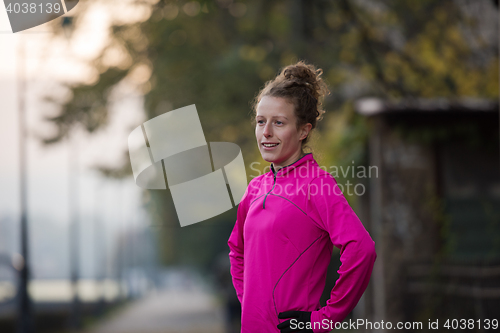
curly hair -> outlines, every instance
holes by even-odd
[[[272,80],[267,81],[252,102],[252,110],[253,122],[255,126],[256,109],[258,104],[264,96],[268,96],[284,98],[293,104],[297,121],[296,125],[297,129],[308,123],[312,124],[311,132],[316,126],[318,121],[322,119],[325,112],[322,108],[322,102],[325,96],[330,93],[326,84],[321,77],[323,70],[317,69],[313,64],[308,64],[301,60],[294,64],[284,67],[278,75]],[[309,134],[302,142],[302,148],[308,142]]]

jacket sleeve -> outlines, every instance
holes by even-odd
[[[329,299],[324,307],[312,312],[311,319],[314,327],[323,327],[318,329],[314,328],[312,332],[330,332],[331,329],[322,329],[327,321],[330,328],[337,322],[342,322],[357,304],[368,284],[376,257],[375,246],[374,242],[347,201],[333,176],[327,174],[315,178],[309,185],[308,206],[320,227],[327,232],[334,246],[340,249],[340,255],[341,266],[338,271],[339,277],[331,291]]]
[[[251,181],[247,188],[237,209],[237,219],[229,238],[228,242],[229,250],[230,248],[229,257],[231,266],[230,271],[232,277],[232,281],[238,298],[241,304],[243,298],[244,286],[244,243],[243,230],[248,208],[248,194],[252,181]]]

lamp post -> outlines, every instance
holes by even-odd
[[[81,325],[81,307],[78,288],[80,271],[80,253],[79,248],[80,244],[80,240],[78,208],[78,159],[78,152],[77,139],[76,135],[71,136],[70,130],[67,135],[69,153],[68,151],[69,180],[68,182],[69,186],[68,189],[69,193],[68,197],[70,221],[69,233],[70,247],[70,276],[72,295],[72,299],[70,321],[70,328],[76,331],[80,329]],[[69,16],[62,17],[62,27],[69,46],[69,42],[73,29],[73,18]]]
[[[69,150],[68,155],[69,159],[68,163],[69,167],[69,186],[68,188],[69,194],[68,198],[69,202],[70,224],[69,232],[70,246],[70,267],[71,265],[70,277],[72,293],[72,299],[70,325],[73,330],[78,330],[80,327],[80,303],[78,287],[80,271],[79,244],[79,228],[78,203],[78,161],[77,159],[78,155],[76,141],[75,137],[71,138],[68,133],[68,146]]]
[[[95,278],[99,288],[99,297],[97,303],[95,314],[99,317],[104,313],[106,299],[105,298],[105,286],[107,258],[106,243],[105,241],[106,237],[106,229],[99,217],[102,211],[99,207],[107,206],[102,204],[105,200],[103,193],[102,182],[95,188],[94,201],[94,235],[95,243],[94,247],[95,263]]]
[[[69,197],[70,227],[69,231],[70,247],[70,259],[71,271],[70,275],[72,294],[72,300],[70,325],[73,330],[78,330],[81,326],[80,303],[78,287],[80,271],[79,248],[80,244],[78,206],[78,155],[76,141],[75,137],[71,138],[68,133],[69,163]]]
[[[26,120],[26,114],[25,95],[26,91],[25,66],[25,45],[21,34],[19,35],[18,58],[18,104],[19,126],[19,156],[20,190],[20,230],[21,254],[23,259],[23,263],[20,269],[18,292],[18,326],[17,328],[19,333],[29,333],[33,332],[32,302],[28,290],[28,286],[30,277],[29,262],[28,216],[27,215],[28,208],[27,201],[27,161],[26,138],[27,131]]]

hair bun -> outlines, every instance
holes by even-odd
[[[316,73],[310,68],[302,61],[296,64],[288,66],[284,69],[283,74],[286,79],[298,81],[304,83],[313,84],[316,80]]]
[[[315,67],[307,64],[303,61],[300,61],[295,64],[287,66],[282,73],[284,80],[289,81],[291,85],[299,85],[304,86],[315,99],[318,99],[323,93],[320,81],[323,80],[319,77],[322,73],[322,69],[315,69]]]

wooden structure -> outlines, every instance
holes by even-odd
[[[499,115],[498,102],[471,99],[452,102],[447,100],[408,100],[392,103],[376,99],[363,99],[356,103],[355,112],[368,117],[369,129],[367,148],[369,165],[378,167],[378,175],[369,179],[367,195],[360,196],[359,213],[376,243],[378,257],[369,287],[354,313],[356,317],[374,321],[423,321],[425,331],[429,320],[496,318],[500,307],[500,178]]]

